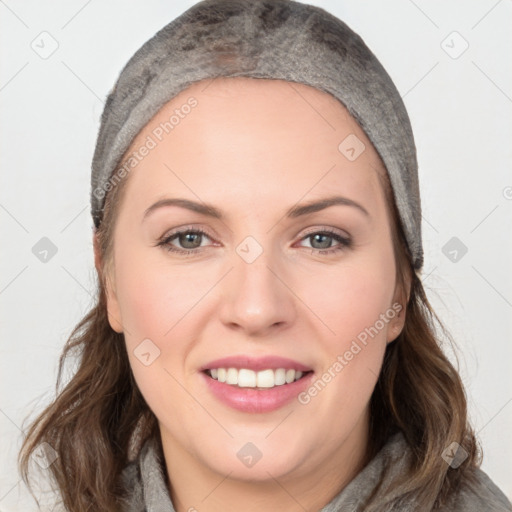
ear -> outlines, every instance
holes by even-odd
[[[401,333],[405,324],[406,316],[406,311],[410,296],[411,282],[410,276],[408,274],[405,285],[403,288],[397,284],[392,302],[391,309],[395,311],[395,315],[389,322],[387,333],[387,344],[393,342]]]
[[[107,311],[109,323],[114,332],[123,333],[123,327],[121,321],[120,307],[118,302],[115,287],[115,281],[113,273],[113,265],[104,265],[97,232],[95,231],[93,235],[94,258],[96,270],[102,280],[104,277],[104,282],[107,305]]]

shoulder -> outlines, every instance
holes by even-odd
[[[512,512],[512,505],[503,493],[489,477],[485,472],[480,469],[475,469],[470,478],[464,480],[460,487],[451,497],[448,503],[439,510],[442,512],[480,512],[484,511],[489,512]]]

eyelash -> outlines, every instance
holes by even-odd
[[[205,236],[211,239],[212,237],[206,232],[199,228],[184,228],[171,233],[171,234],[160,239],[156,246],[160,246],[167,251],[185,256],[192,256],[198,254],[204,248],[186,249],[181,249],[170,245],[170,242],[178,236],[182,234],[200,234],[201,236]],[[329,228],[328,228],[308,232],[300,239],[303,240],[317,234],[326,235],[336,240],[340,244],[334,248],[320,249],[311,248],[311,253],[315,253],[321,255],[327,255],[336,253],[352,247],[352,240],[348,237],[343,236]]]

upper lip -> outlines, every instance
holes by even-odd
[[[259,371],[269,369],[275,370],[280,368],[293,369],[304,372],[307,372],[313,369],[294,360],[285,357],[275,356],[252,357],[247,355],[235,355],[214,360],[209,362],[200,368],[201,371],[212,369],[223,368],[250,369],[254,371]]]

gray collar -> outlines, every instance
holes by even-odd
[[[320,512],[420,512],[419,508],[415,504],[415,496],[402,494],[399,486],[393,494],[376,500],[376,505],[365,507],[364,503],[373,493],[378,497],[383,495],[386,488],[396,477],[404,473],[411,457],[411,452],[402,434],[398,433],[393,436],[361,472],[335,497]],[[122,512],[175,512],[168,490],[164,474],[161,449],[155,441],[149,440],[144,445],[137,459],[128,465],[123,472],[123,484],[128,493],[127,500]],[[475,470],[475,480],[470,484],[463,484],[456,495],[451,496],[450,504],[438,511],[443,512],[512,512],[512,505],[482,470]],[[427,509],[422,508],[421,512],[427,512],[433,508],[436,496],[432,496],[432,504]]]

